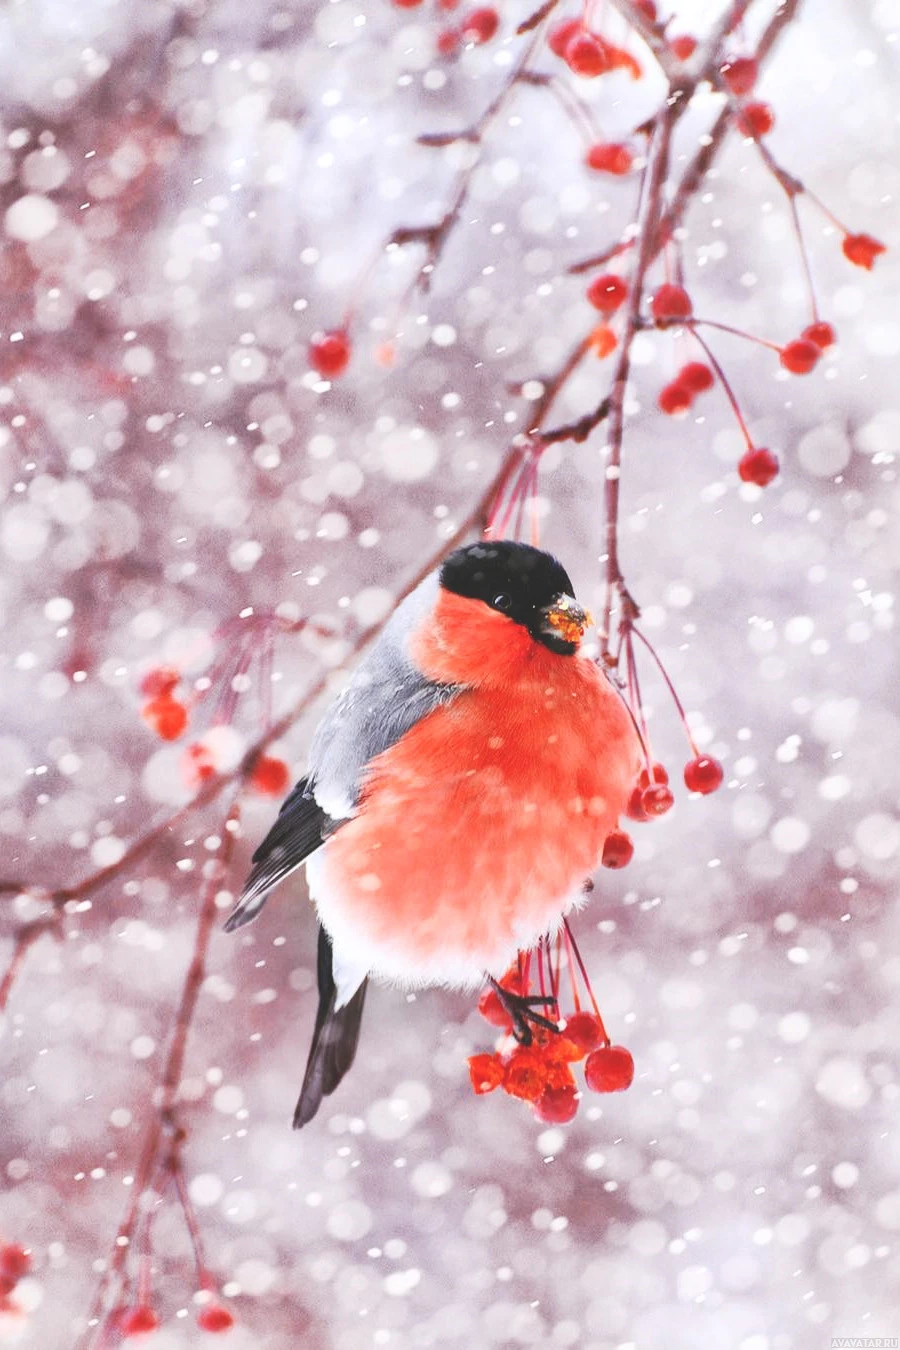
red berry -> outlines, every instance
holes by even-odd
[[[490,1024],[507,1031],[511,1029],[512,1023],[508,1012],[493,988],[489,988],[481,995],[478,1005],[478,1011]]]
[[[573,36],[565,47],[564,59],[575,74],[588,78],[594,78],[607,72],[610,68],[609,54],[606,44],[597,36],[586,31],[580,31]]]
[[[825,350],[836,342],[836,333],[832,325],[823,321],[817,321],[807,327],[802,334],[803,338],[814,343],[821,350]]]
[[[534,1113],[540,1121],[550,1124],[561,1124],[570,1122],[578,1112],[578,1095],[575,1086],[567,1085],[559,1087],[548,1086],[534,1105]]]
[[[3,1279],[11,1282],[10,1288],[14,1286],[16,1282],[27,1274],[31,1267],[31,1257],[28,1251],[19,1244],[6,1244],[0,1250],[0,1275]]]
[[[194,789],[215,776],[216,772],[216,766],[212,755],[207,747],[198,742],[187,745],[181,757],[180,766],[183,781],[189,789]]]
[[[634,850],[633,842],[626,832],[619,830],[614,830],[606,837],[603,847],[601,861],[603,866],[612,869],[618,869],[627,865],[631,860]]]
[[[850,262],[867,270],[871,270],[877,257],[886,251],[886,247],[879,241],[870,235],[864,233],[855,235],[849,234],[845,236],[842,246],[844,254]]]
[[[689,791],[706,795],[715,791],[721,786],[724,778],[724,770],[719,761],[710,756],[700,755],[688,763],[684,769],[684,782]]]
[[[181,677],[179,671],[172,667],[155,667],[146,672],[140,680],[139,690],[142,695],[149,699],[170,695],[179,682]]]
[[[497,32],[499,25],[499,16],[494,8],[484,7],[475,10],[465,17],[461,26],[462,35],[465,41],[477,44],[487,43]]]
[[[648,816],[655,817],[660,816],[668,812],[674,804],[674,796],[670,788],[662,783],[644,788],[641,797],[642,805]]]
[[[624,176],[630,172],[633,162],[633,156],[628,146],[620,143],[608,143],[598,142],[590,147],[585,157],[585,161],[588,167],[595,171],[608,173],[617,176]]]
[[[670,42],[670,46],[673,53],[680,61],[687,61],[693,54],[697,46],[697,41],[693,36],[687,35],[679,35],[672,38]]]
[[[141,716],[162,739],[169,741],[178,739],[186,728],[188,719],[187,711],[184,705],[169,696],[161,696],[151,700],[142,709]]]
[[[220,1304],[213,1303],[203,1308],[198,1314],[197,1323],[201,1330],[212,1333],[219,1333],[229,1330],[234,1324],[234,1318],[232,1314],[227,1308]]]
[[[599,1048],[589,1055],[585,1063],[585,1081],[590,1090],[600,1093],[626,1090],[631,1084],[634,1077],[634,1063],[631,1053],[623,1046],[607,1046]]]
[[[678,373],[675,382],[684,386],[693,393],[697,394],[706,391],[714,385],[714,378],[712,370],[705,363],[697,361],[685,364]]]
[[[452,56],[457,52],[461,44],[461,35],[458,29],[452,28],[448,28],[439,33],[436,40],[436,45],[438,53],[444,56]]]
[[[598,1017],[592,1013],[580,1011],[567,1018],[565,1027],[562,1033],[566,1040],[573,1042],[584,1054],[588,1053],[597,1047],[605,1038],[605,1033]]]
[[[765,448],[754,448],[748,450],[738,463],[737,467],[740,478],[745,482],[754,484],[760,487],[766,487],[779,473],[779,460],[771,451]]]
[[[639,774],[638,785],[641,789],[648,788],[651,784],[668,784],[669,780],[668,772],[664,765],[658,762],[654,762],[649,769],[645,767]]]
[[[679,381],[675,381],[665,386],[661,391],[657,399],[659,409],[670,416],[679,415],[688,411],[692,405],[693,395],[690,389]]]
[[[309,345],[309,359],[312,366],[322,377],[330,380],[340,375],[346,368],[350,358],[351,348],[347,332],[343,328],[314,335]]]
[[[639,785],[636,785],[632,792],[627,805],[625,813],[630,819],[640,822],[646,822],[649,818],[644,808],[642,800],[643,790]]]
[[[438,9],[446,11],[450,11],[455,10],[458,6],[461,0],[438,0]]]
[[[744,96],[750,93],[755,84],[758,77],[758,62],[753,58],[735,58],[725,63],[720,69],[725,83],[731,93],[737,96]]]
[[[483,1095],[494,1090],[504,1082],[505,1068],[497,1055],[484,1053],[469,1057],[468,1062],[471,1082],[474,1092],[478,1095]]]
[[[775,122],[774,112],[769,104],[761,101],[747,103],[741,110],[738,119],[738,127],[744,135],[756,138],[766,135],[773,129]]]
[[[256,762],[250,776],[250,782],[253,788],[264,795],[273,796],[280,796],[285,792],[290,783],[290,773],[289,766],[281,759],[262,755]]]
[[[632,0],[633,8],[641,13],[651,22],[656,22],[657,16],[657,7],[653,0]]]
[[[565,59],[566,49],[569,43],[579,32],[583,31],[583,25],[581,19],[570,19],[558,23],[551,28],[548,34],[548,44],[551,50],[559,57]]]
[[[667,320],[682,319],[690,317],[692,313],[692,302],[686,290],[679,285],[666,283],[659,286],[654,295],[651,302],[651,311],[656,320]]]
[[[156,1330],[160,1324],[160,1318],[153,1308],[148,1305],[138,1305],[122,1310],[118,1318],[118,1327],[122,1335],[126,1337],[136,1335],[145,1334]]]
[[[392,2],[396,7],[404,9],[409,9],[417,7],[422,3],[422,0],[392,0]]]
[[[608,316],[617,311],[628,296],[628,285],[626,281],[616,274],[608,273],[597,277],[591,284],[586,294],[590,303],[602,313]]]
[[[540,1047],[536,1046],[532,1048],[519,1047],[513,1053],[505,1067],[503,1086],[508,1094],[534,1103],[542,1096],[547,1084],[549,1065],[540,1051]]]
[[[821,349],[814,341],[801,337],[786,344],[780,351],[780,359],[782,366],[792,373],[799,375],[807,374],[815,367],[821,357]]]

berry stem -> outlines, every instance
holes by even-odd
[[[609,439],[606,451],[605,507],[606,511],[606,592],[604,604],[604,620],[601,626],[603,654],[607,655],[614,597],[621,589],[624,580],[618,554],[618,526],[621,460],[624,431],[624,404],[633,342],[639,326],[640,310],[647,271],[654,256],[662,205],[662,189],[667,173],[671,140],[679,105],[665,104],[655,121],[642,180],[641,200],[637,224],[639,244],[625,308],[624,332],[609,395]]]
[[[666,685],[683,725],[688,742],[695,757],[699,755],[699,750],[690,731],[684,707],[677,693],[673,683],[655,649],[646,637],[636,625],[632,624],[630,629],[643,644],[652,657]]]
[[[696,326],[692,325],[691,330],[695,339],[702,348],[720,383],[728,399],[748,448],[753,450],[754,444],[730,383],[727,378],[721,365],[708,344],[701,334],[696,331]]]
[[[583,959],[571,929],[568,918],[564,918],[563,927],[583,980],[595,1014],[598,1020],[605,1043],[609,1045],[609,1038],[607,1034]]]

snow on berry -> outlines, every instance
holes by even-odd
[[[174,667],[159,666],[151,668],[141,678],[139,685],[139,691],[144,698],[153,699],[171,695],[181,678],[180,672]]]

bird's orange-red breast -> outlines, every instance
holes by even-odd
[[[559,655],[543,646],[509,616],[442,590],[431,613],[410,636],[410,652],[418,668],[432,680],[467,686],[465,692],[419,721],[399,742],[372,760],[365,773],[359,811],[328,843],[316,881],[317,904],[324,923],[344,948],[364,946],[372,953],[371,971],[407,984],[474,984],[488,971],[503,973],[518,949],[528,949],[562,918],[598,861],[606,836],[615,828],[639,770],[638,743],[629,714],[607,678],[588,657]]]

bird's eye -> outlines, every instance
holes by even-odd
[[[508,610],[512,604],[512,597],[507,593],[500,593],[494,597],[491,603],[493,607],[499,610]]]

